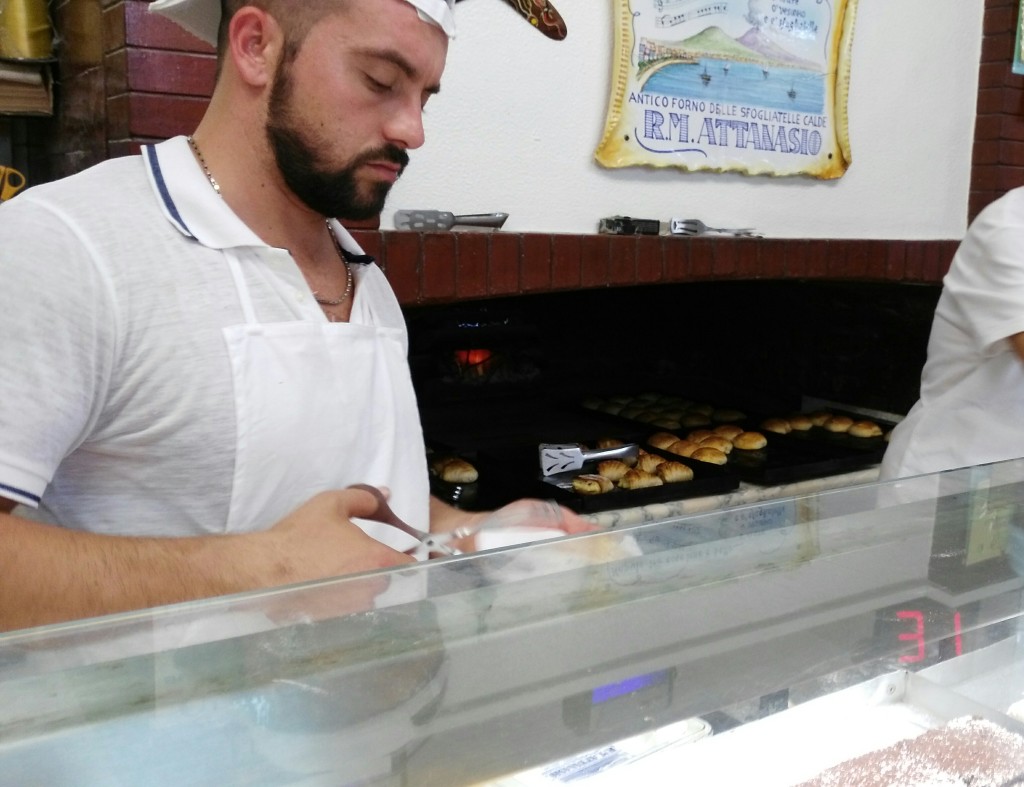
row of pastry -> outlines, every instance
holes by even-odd
[[[761,429],[780,434],[787,434],[793,431],[808,431],[817,426],[828,432],[866,438],[882,436],[884,432],[878,423],[867,419],[855,420],[849,416],[823,411],[809,413],[801,413],[786,417],[771,417],[761,423]]]
[[[767,438],[760,432],[746,430],[734,424],[723,424],[710,429],[699,429],[691,431],[683,438],[669,432],[659,432],[652,435],[646,440],[648,444],[663,451],[704,462],[721,465],[726,464],[730,453],[735,449],[746,451],[758,451],[767,447]]]
[[[714,423],[731,423],[743,420],[747,415],[741,411],[730,408],[720,408],[708,403],[689,400],[679,396],[644,393],[636,395],[616,395],[608,397],[588,397],[581,402],[585,408],[668,429],[694,428],[708,426]]]

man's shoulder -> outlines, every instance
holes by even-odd
[[[110,213],[121,205],[137,205],[140,193],[150,190],[141,156],[134,155],[105,160],[71,175],[52,181],[32,186],[10,201],[10,204],[28,208],[31,204],[69,210],[78,215],[92,211]]]

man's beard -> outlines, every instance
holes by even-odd
[[[292,90],[288,62],[282,62],[277,71],[269,102],[266,130],[278,167],[287,186],[310,209],[324,216],[356,220],[372,218],[381,212],[392,183],[375,181],[369,188],[369,194],[361,194],[356,177],[357,170],[368,161],[388,161],[399,165],[402,172],[409,162],[408,153],[393,144],[357,154],[344,168],[333,170],[321,165],[316,148],[299,129],[292,112]]]

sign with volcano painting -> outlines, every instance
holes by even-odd
[[[608,168],[635,166],[673,167],[689,171],[740,172],[751,175],[789,176],[802,175],[824,179],[841,178],[851,161],[846,112],[849,78],[849,59],[857,0],[616,0],[615,56],[611,93],[604,132],[594,158]]]

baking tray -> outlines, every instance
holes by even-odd
[[[579,513],[590,513],[727,493],[739,488],[739,476],[723,467],[677,457],[671,457],[692,468],[695,476],[691,481],[668,484],[642,489],[628,490],[616,488],[610,492],[599,495],[583,495],[542,479],[539,467],[538,444],[520,444],[506,447],[497,452],[479,451],[480,484],[488,483],[488,490],[484,498],[502,504],[524,497],[534,497],[553,500]],[[587,463],[577,473],[582,474],[596,472],[596,463]]]
[[[737,409],[745,413],[744,419],[732,422],[746,430],[761,432],[769,442],[766,448],[756,452],[732,451],[724,468],[746,482],[766,486],[770,486],[825,477],[850,472],[880,463],[887,444],[883,437],[860,438],[815,427],[805,432],[796,431],[782,435],[762,429],[759,425],[771,416],[745,408],[734,408],[712,401],[702,400],[718,409]],[[673,429],[586,407],[581,403],[579,408],[620,428],[641,432],[641,440],[647,450],[675,459],[675,455],[646,445],[646,439],[657,432],[667,432],[684,437],[696,428],[713,428],[723,422],[714,421],[706,427],[696,426]],[[830,408],[834,415],[847,415],[858,421],[864,417]],[[695,399],[684,392],[671,392],[663,395]],[[893,425],[872,418],[886,433]]]
[[[852,471],[875,463],[874,457],[866,453],[851,453],[847,452],[830,454],[822,450],[808,450],[798,443],[785,440],[785,436],[761,431],[768,443],[766,447],[757,451],[747,451],[734,448],[728,456],[728,463],[719,468],[736,476],[742,481],[762,486],[771,486],[830,476]],[[681,458],[672,453],[644,443],[644,449],[671,459]]]

